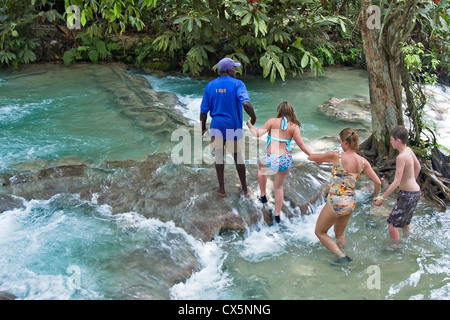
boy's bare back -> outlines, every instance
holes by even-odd
[[[405,147],[398,155],[396,159],[396,178],[400,178],[399,189],[405,191],[416,191],[420,190],[420,186],[418,184],[416,180],[418,176],[420,169],[420,164],[418,160],[413,151],[409,147]]]

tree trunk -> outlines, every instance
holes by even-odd
[[[361,12],[358,23],[360,27],[366,59],[369,82],[372,122],[372,136],[360,145],[360,153],[378,167],[376,171],[379,175],[383,175],[391,182],[395,172],[395,163],[396,151],[390,144],[390,130],[399,125],[404,125],[402,93],[405,89],[407,107],[405,112],[410,118],[411,126],[410,130],[413,141],[418,147],[422,128],[422,120],[418,105],[424,106],[425,98],[422,92],[418,95],[420,101],[414,95],[410,83],[411,77],[406,67],[402,50],[402,42],[409,43],[411,33],[415,26],[416,16],[419,5],[419,0],[407,0],[403,2],[390,1],[388,8],[383,8],[384,17],[373,12],[369,7],[378,9],[381,14],[381,8],[372,5],[371,0],[361,0]],[[444,175],[448,173],[449,159],[439,155],[439,150],[435,149],[431,157],[440,159],[439,166],[434,163],[435,168],[431,168],[424,159],[418,158],[422,163],[422,171],[419,177],[419,182],[426,198],[433,200],[444,210],[450,199],[450,179]],[[380,4],[388,4],[380,0]],[[373,17],[380,20],[375,22]]]
[[[382,30],[375,28],[369,29],[369,19],[373,19],[374,15],[369,15],[368,7],[372,5],[371,0],[362,0],[361,11],[359,22],[368,71],[370,100],[371,104],[372,126],[373,137],[371,137],[372,146],[367,146],[373,153],[367,154],[376,165],[380,165],[384,161],[386,156],[391,157],[395,154],[391,149],[389,133],[392,128],[403,123],[402,113],[401,88],[401,79],[399,74],[395,72],[395,63],[387,49],[384,45]]]
[[[401,48],[401,42],[406,42],[415,26],[415,17],[418,0],[409,0],[403,4],[390,5],[385,11],[384,19],[367,9],[373,4],[370,0],[362,0],[361,11],[359,22],[367,64],[367,68],[369,76],[369,86],[370,100],[372,107],[372,126],[373,136],[371,150],[377,149],[377,154],[370,154],[376,164],[380,165],[385,159],[394,157],[396,153],[390,144],[390,137],[389,133],[392,128],[399,125],[404,125],[402,96],[404,80],[405,69],[404,58]],[[379,19],[379,28],[373,27],[373,21],[374,17]]]

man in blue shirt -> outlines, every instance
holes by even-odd
[[[220,76],[208,83],[205,89],[201,105],[200,119],[202,128],[202,135],[206,132],[206,123],[208,112],[212,118],[210,126],[211,145],[215,151],[215,167],[219,184],[218,188],[213,190],[221,197],[226,197],[224,182],[224,148],[228,151],[232,151],[235,164],[241,184],[241,188],[246,198],[248,195],[246,180],[246,170],[242,155],[243,131],[242,127],[243,121],[243,108],[250,117],[253,125],[256,121],[256,116],[245,85],[241,80],[236,79],[236,68],[241,65],[229,58],[225,58],[219,61],[218,66]]]

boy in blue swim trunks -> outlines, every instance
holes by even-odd
[[[280,214],[284,197],[284,193],[283,186],[292,165],[292,148],[290,145],[293,139],[300,149],[308,155],[312,153],[301,137],[300,128],[301,125],[296,116],[292,105],[288,102],[282,102],[277,109],[277,114],[276,118],[271,118],[257,130],[250,121],[246,123],[252,134],[258,137],[268,133],[266,151],[266,155],[261,159],[258,169],[258,180],[261,194],[260,201],[264,203],[267,202],[266,191],[267,173],[274,173],[274,183],[275,205],[274,215],[276,222],[280,223]]]
[[[400,238],[398,228],[403,228],[403,233],[406,237],[410,231],[410,224],[414,210],[421,196],[421,190],[417,180],[419,174],[421,169],[420,163],[412,150],[406,145],[409,139],[409,134],[406,128],[402,126],[397,126],[390,131],[390,142],[394,149],[399,151],[396,160],[396,167],[395,176],[393,181],[382,195],[373,199],[374,204],[378,206],[382,205],[386,198],[392,194],[398,187],[400,189],[395,206],[387,219],[390,238],[394,244],[399,244]]]

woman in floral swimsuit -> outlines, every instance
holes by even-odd
[[[292,105],[288,102],[282,102],[277,109],[277,114],[276,118],[271,118],[263,125],[259,128],[255,128],[249,121],[247,124],[253,135],[258,137],[268,133],[266,149],[266,155],[262,158],[258,168],[258,180],[261,194],[259,198],[262,203],[267,203],[266,191],[267,175],[274,174],[274,183],[275,205],[274,215],[277,222],[280,223],[280,215],[284,197],[283,185],[290,171],[292,164],[292,149],[290,144],[293,139],[301,150],[308,155],[312,153],[301,137],[300,130],[301,125],[296,116]]]
[[[318,163],[327,162],[333,162],[333,167],[331,185],[328,194],[327,201],[320,214],[316,223],[315,234],[326,248],[335,253],[339,257],[334,261],[337,263],[348,262],[352,260],[340,250],[345,246],[345,237],[344,232],[356,204],[356,197],[355,193],[356,183],[363,172],[374,182],[374,198],[378,196],[381,188],[381,181],[372,168],[369,162],[359,155],[357,153],[359,145],[359,137],[356,131],[351,128],[346,128],[340,132],[339,136],[341,146],[344,152],[332,151],[320,154],[312,154],[307,158]],[[335,241],[328,235],[328,231],[334,225]]]

